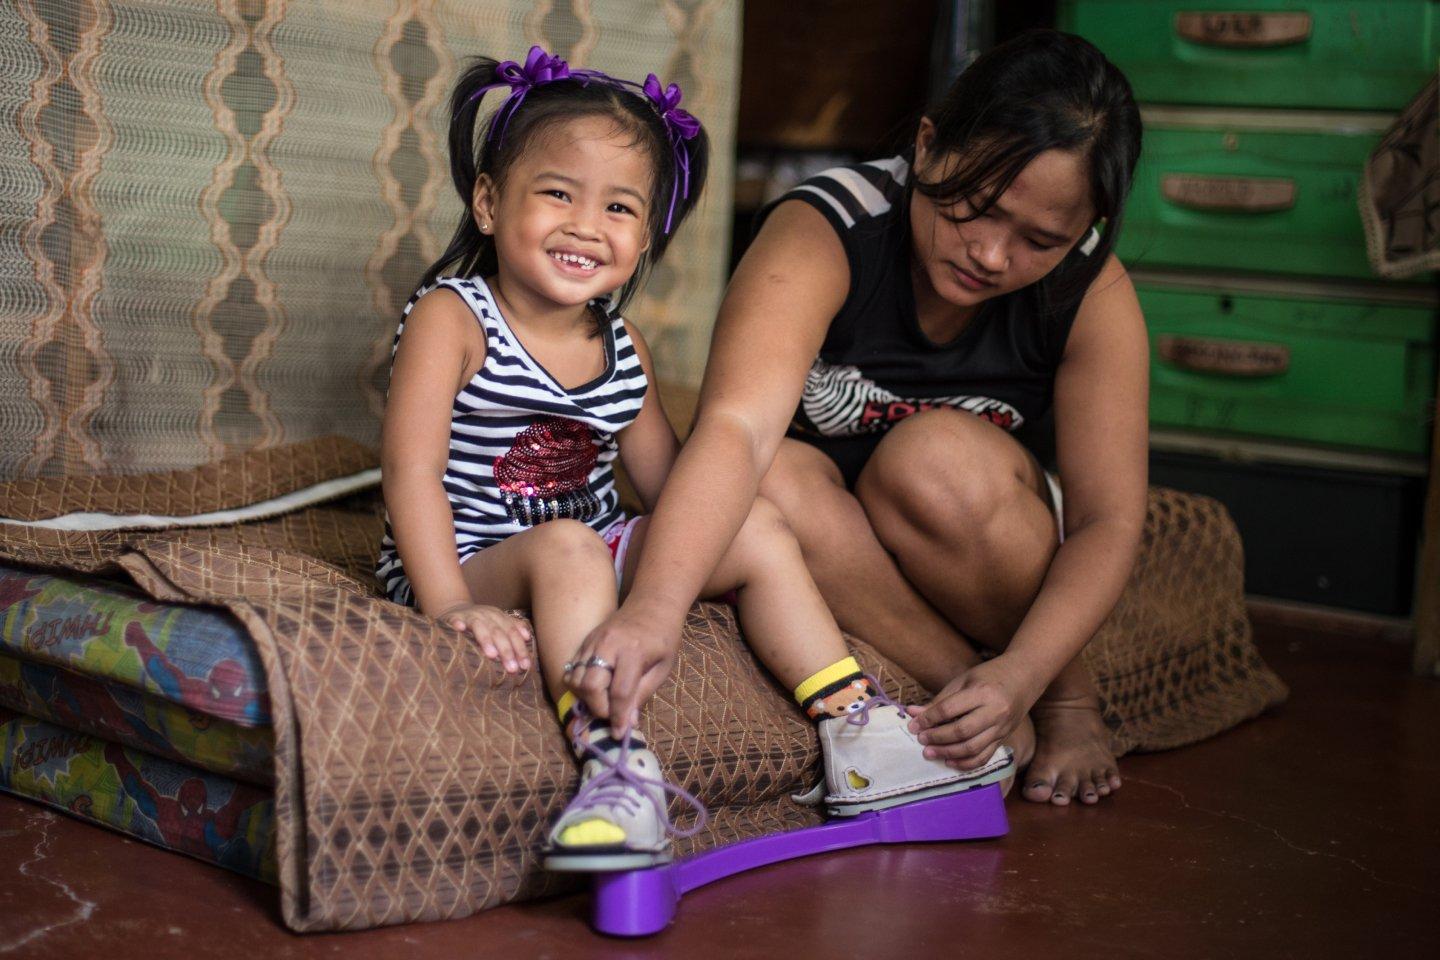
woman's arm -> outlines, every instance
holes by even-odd
[[[1111,612],[1128,581],[1137,553],[1147,511],[1149,344],[1143,316],[1133,287],[1123,266],[1113,256],[1092,286],[1077,315],[1056,380],[1054,404],[1058,466],[1063,481],[1066,537],[1054,558],[1034,603],[1005,652],[1027,665],[1042,689],[1081,651]]]
[[[441,288],[424,296],[409,312],[394,360],[381,434],[382,489],[398,551],[415,593],[417,609],[432,617],[471,600],[456,557],[453,516],[442,483],[448,457],[451,406],[458,391],[484,361],[484,338],[470,311],[457,294]]]
[[[587,638],[581,649],[616,664],[610,687],[611,715],[624,727],[670,671],[684,617],[743,523],[795,410],[806,376],[829,327],[849,291],[849,266],[838,236],[819,212],[800,201],[787,201],[774,210],[734,274],[717,318],[694,430],[681,451],[655,505],[633,587],[621,608]]]
[[[640,413],[632,423],[618,434],[619,458],[646,511],[653,511],[680,448],[678,439],[664,411],[650,351],[644,338],[634,326],[626,324],[648,383],[648,388]]]
[[[1034,601],[1003,654],[972,669],[949,686],[917,717],[916,731],[946,725],[926,738],[943,758],[968,766],[986,760],[998,742],[1012,731],[1062,669],[1079,654],[1111,612],[1127,582],[1135,560],[1147,507],[1148,415],[1148,338],[1137,298],[1123,266],[1113,257],[1089,290],[1077,314],[1056,379],[1054,404],[1059,467],[1064,486],[1065,539],[1055,555]]]

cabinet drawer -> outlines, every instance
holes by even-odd
[[[1398,110],[1419,92],[1437,67],[1437,4],[1429,0],[1248,0],[1235,4],[1173,0],[1068,0],[1061,7],[1061,27],[1093,41],[1128,77],[1140,102],[1373,110]]]
[[[1143,273],[1136,276],[1136,286],[1151,338],[1151,421],[1155,426],[1223,431],[1406,454],[1423,454],[1428,449],[1436,370],[1435,345],[1436,312],[1432,305],[1373,302],[1301,290],[1257,293],[1215,280],[1174,285],[1147,279]]]
[[[1411,612],[1418,535],[1425,478],[1260,462],[1237,462],[1208,457],[1151,450],[1150,483],[1207,495],[1223,502],[1235,521],[1244,544],[1246,593],[1404,617]]]
[[[1170,266],[1287,273],[1327,278],[1372,279],[1356,197],[1364,162],[1390,123],[1390,118],[1376,114],[1294,116],[1269,112],[1234,112],[1146,109],[1144,146],[1127,208],[1118,254],[1131,266]]]

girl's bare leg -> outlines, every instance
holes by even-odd
[[[474,602],[493,605],[505,609],[531,609],[541,674],[551,697],[557,700],[564,691],[563,666],[589,633],[618,607],[618,592],[611,553],[598,534],[582,522],[562,519],[550,521],[515,535],[470,557],[461,567]]]
[[[736,589],[739,617],[748,645],[782,684],[792,690],[808,677],[850,654],[828,606],[810,576],[800,548],[779,510],[761,497],[753,505],[750,514],[705,587],[705,596],[717,596]],[[632,537],[626,564],[623,590],[628,591],[647,531],[648,519],[642,517]]]

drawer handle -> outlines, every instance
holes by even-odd
[[[1290,179],[1181,174],[1168,174],[1161,177],[1161,192],[1164,199],[1178,206],[1200,210],[1255,212],[1271,212],[1289,209],[1294,206],[1297,191],[1295,181]]]
[[[1280,47],[1303,43],[1310,37],[1312,29],[1312,16],[1304,12],[1180,12],[1175,15],[1174,30],[1178,36],[1193,43],[1209,46],[1250,49]]]
[[[1283,374],[1288,370],[1290,362],[1290,348],[1285,344],[1164,335],[1157,338],[1156,348],[1161,357],[1178,367],[1196,372],[1225,374],[1230,376],[1259,378]]]

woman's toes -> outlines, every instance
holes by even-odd
[[[1032,775],[1026,779],[1022,795],[1028,801],[1043,803],[1050,801],[1053,790],[1053,784],[1048,778]]]
[[[1120,789],[1122,783],[1121,779],[1116,771],[1110,770],[1107,774],[1107,781],[1109,786],[1112,791]]]
[[[1058,779],[1053,792],[1050,798],[1050,802],[1057,805],[1068,805],[1076,795],[1077,781],[1073,775],[1066,774]]]
[[[1081,780],[1077,786],[1076,795],[1084,804],[1094,804],[1098,802],[1099,796],[1095,785],[1091,779],[1087,778]]]

